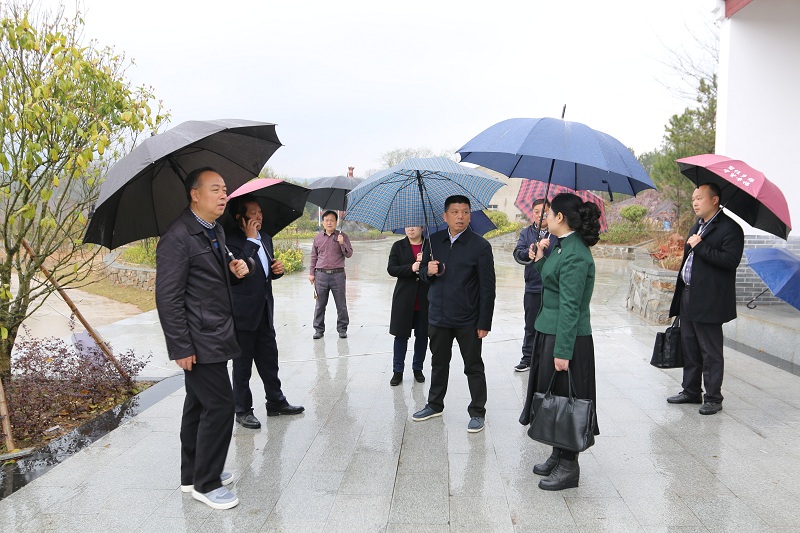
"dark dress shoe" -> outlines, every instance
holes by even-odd
[[[550,475],[540,480],[538,485],[541,490],[556,491],[565,489],[578,487],[579,483],[580,468],[577,460],[569,461],[562,458],[553,470]]]
[[[536,464],[533,468],[533,473],[542,476],[549,476],[558,464],[560,456],[560,451],[554,449],[551,454],[551,455],[544,463]]]
[[[347,332],[339,332],[339,337],[343,339],[348,337]]]
[[[721,403],[709,402],[705,402],[701,407],[698,412],[703,415],[712,415],[717,413],[723,409]]]
[[[323,337],[323,332],[315,332],[313,335],[313,339],[319,339]]]
[[[687,395],[683,392],[678,394],[667,398],[667,402],[671,404],[699,404],[703,403],[701,397],[699,396],[696,397]]]
[[[414,373],[415,380],[420,383],[424,383],[425,381],[425,377],[421,370],[415,370]]]
[[[245,428],[252,429],[257,429],[261,428],[261,422],[251,413],[246,414],[237,414],[235,418],[236,422]]]
[[[402,373],[394,372],[392,377],[390,380],[390,384],[391,386],[395,386],[399,385],[402,381],[403,375]]]
[[[292,415],[296,415],[301,413],[305,410],[303,406],[294,406],[287,403],[286,405],[280,407],[274,408],[267,407],[267,416]]]

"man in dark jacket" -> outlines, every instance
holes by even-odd
[[[715,183],[700,185],[694,192],[692,198],[693,208],[699,219],[689,233],[670,311],[670,316],[681,316],[681,341],[684,363],[682,390],[679,394],[666,398],[669,403],[677,404],[686,403],[703,404],[699,411],[703,415],[714,415],[722,409],[721,387],[724,369],[722,324],[736,318],[735,284],[736,270],[741,260],[744,243],[743,229],[720,209],[720,189]],[[705,399],[702,394],[701,383],[705,383]]]
[[[545,244],[545,256],[548,256],[558,243],[558,239],[547,231],[547,225],[546,212],[550,205],[543,197],[534,201],[532,208],[534,223],[521,231],[517,244],[512,254],[517,262],[525,266],[524,273],[525,284],[524,301],[524,319],[525,323],[522,347],[522,357],[519,363],[513,368],[518,372],[525,372],[530,370],[532,360],[533,340],[535,333],[534,325],[541,305],[542,289],[542,283],[541,276],[533,265],[536,252],[534,246],[536,242],[541,241]],[[541,220],[542,230],[535,224]]]
[[[224,211],[227,195],[224,179],[215,171],[207,167],[190,172],[185,182],[190,204],[162,235],[157,248],[156,304],[169,355],[184,371],[186,393],[181,426],[181,490],[215,509],[228,509],[239,504],[238,498],[223,486],[233,481],[232,474],[223,471],[232,433],[234,403],[226,362],[240,354],[235,332],[228,271],[240,279],[249,272],[244,261],[232,259],[225,255],[225,234],[216,220]]]
[[[254,362],[264,385],[266,400],[267,416],[294,415],[304,411],[304,407],[290,405],[282,392],[279,376],[278,351],[274,326],[274,300],[271,281],[283,276],[284,264],[275,258],[271,236],[261,230],[263,217],[260,205],[251,195],[236,198],[231,202],[230,211],[239,225],[228,237],[228,245],[234,257],[245,260],[250,269],[249,275],[241,280],[233,278],[231,290],[234,304],[233,313],[242,355],[233,361],[233,390],[235,405],[235,421],[245,428],[256,429],[261,428],[261,422],[253,415],[253,401],[249,383]]]
[[[468,409],[471,418],[467,431],[474,433],[484,430],[487,389],[483,362],[481,357],[482,341],[491,329],[495,297],[495,273],[491,245],[482,237],[469,229],[470,215],[470,203],[468,198],[459,195],[446,198],[444,218],[449,228],[431,235],[431,251],[426,251],[420,269],[420,278],[430,283],[429,294],[429,332],[431,352],[431,384],[427,405],[413,415],[412,420],[421,421],[442,415],[447,388],[453,341],[457,339],[462,356],[471,396],[471,402]]]

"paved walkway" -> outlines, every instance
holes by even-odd
[[[242,503],[230,511],[214,511],[179,491],[179,421],[184,392],[180,390],[0,502],[1,531],[142,531],[399,532],[799,531],[800,522],[800,378],[726,348],[725,408],[718,416],[699,416],[696,406],[669,406],[664,398],[679,391],[680,370],[661,371],[648,365],[655,328],[628,313],[623,306],[627,285],[624,261],[600,261],[592,309],[597,362],[599,435],[595,446],[581,456],[581,487],[554,493],[539,490],[530,468],[550,451],[529,439],[517,421],[528,376],[511,370],[518,361],[522,328],[522,272],[505,251],[497,251],[498,295],[493,330],[483,346],[489,392],[486,431],[467,434],[469,396],[460,358],[454,358],[444,417],[418,423],[409,416],[425,403],[428,386],[414,383],[409,370],[401,387],[390,387],[392,338],[388,333],[389,302],[393,286],[385,271],[389,242],[358,243],[348,266],[348,295],[352,320],[349,339],[341,340],[332,332],[320,341],[311,340],[312,294],[304,274],[289,276],[275,284],[282,379],[288,400],[306,406],[303,416],[267,418],[263,402],[254,411],[264,424],[261,430],[235,429],[227,465],[237,475],[233,489]],[[139,352],[154,351],[148,375],[175,374],[175,366],[166,359],[155,313],[146,313],[99,329],[120,351],[133,346]],[[255,397],[263,397],[260,381],[251,382]]]

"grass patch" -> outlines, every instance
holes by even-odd
[[[154,291],[143,290],[135,287],[118,285],[113,283],[105,277],[99,274],[91,274],[87,279],[84,286],[76,287],[88,293],[108,298],[119,302],[131,304],[143,311],[150,311],[156,308]]]

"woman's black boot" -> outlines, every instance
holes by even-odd
[[[551,474],[548,477],[541,479],[538,485],[541,490],[557,491],[565,489],[578,487],[580,474],[580,468],[577,460],[571,461],[561,458]]]
[[[560,452],[559,450],[554,448],[552,452],[550,457],[543,463],[537,464],[533,467],[533,473],[542,476],[549,476],[558,463],[559,462]]]

